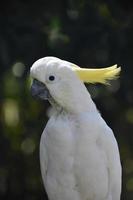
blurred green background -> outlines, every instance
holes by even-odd
[[[42,183],[39,162],[39,144],[40,136],[47,121],[46,111],[49,105],[48,103],[38,102],[32,99],[29,89],[30,85],[29,78],[29,70],[34,61],[45,56],[52,55],[75,63],[82,67],[103,67],[112,65],[116,63],[122,66],[122,71],[120,79],[112,82],[112,86],[91,85],[87,86],[102,115],[113,130],[119,145],[123,170],[122,200],[133,200],[133,2],[114,0],[76,0],[57,0],[53,1],[41,0],[16,0],[8,1],[6,0],[1,2],[0,7],[0,72],[1,76],[0,85],[0,145],[0,200],[6,200],[10,199],[19,200],[39,200],[46,199],[46,195]]]

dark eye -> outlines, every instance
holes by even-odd
[[[55,78],[52,74],[50,77],[49,75],[49,80],[52,81],[56,80],[55,79]]]

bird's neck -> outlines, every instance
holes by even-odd
[[[87,90],[87,88],[84,92],[84,95],[80,94],[81,93],[77,94],[77,98],[75,100],[73,104],[73,112],[77,114],[86,113],[84,112],[91,113],[97,112],[97,110],[96,106]]]
[[[72,98],[68,98],[67,100],[67,104],[68,105],[62,106],[56,102],[53,98],[49,99],[50,104],[51,104],[54,109],[58,114],[62,112],[64,113],[73,114],[71,115],[76,114],[78,114],[79,115],[83,113],[93,113],[97,112],[97,109],[94,102],[93,101],[89,93],[85,87],[84,85],[83,90],[84,91],[77,92],[75,96],[75,93]]]

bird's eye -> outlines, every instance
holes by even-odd
[[[50,81],[54,81],[55,79],[56,78],[52,75],[50,75],[49,78]]]

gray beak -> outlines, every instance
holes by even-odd
[[[31,87],[31,93],[33,97],[44,100],[48,100],[50,98],[50,94],[46,86],[44,85],[46,84],[44,84],[39,81],[35,79],[34,79],[32,84]]]

